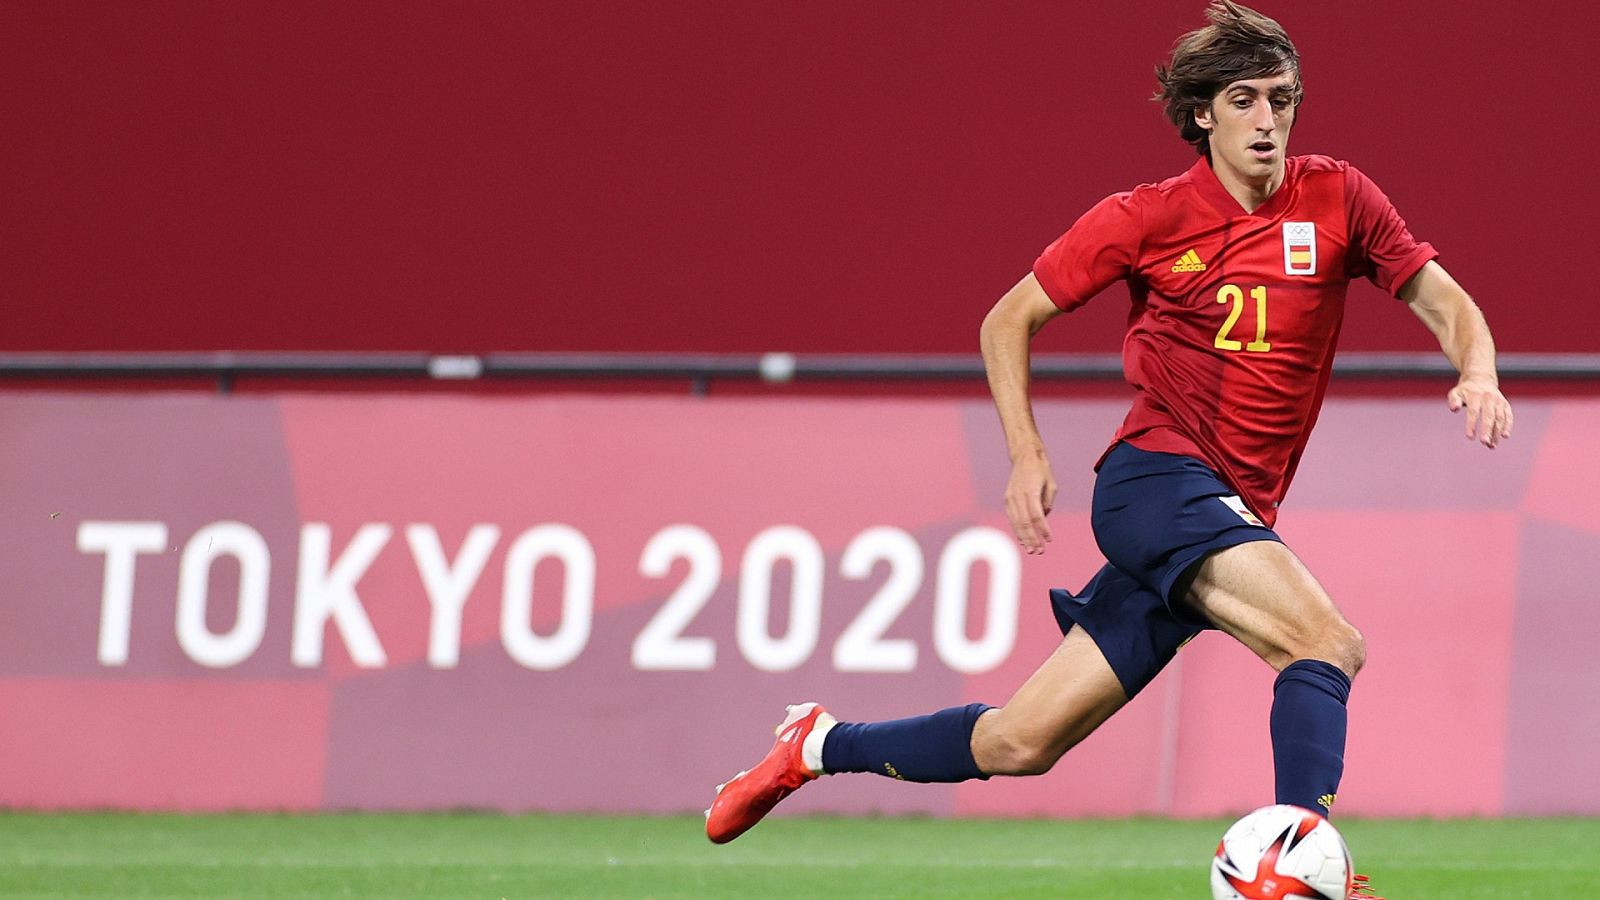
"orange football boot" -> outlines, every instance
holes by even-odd
[[[785,718],[775,731],[777,740],[765,758],[752,769],[740,772],[717,789],[717,795],[710,809],[706,810],[706,833],[711,842],[722,844],[733,840],[755,825],[783,799],[819,775],[805,765],[802,758],[802,745],[822,718],[833,720],[821,705],[813,702],[789,706]]]

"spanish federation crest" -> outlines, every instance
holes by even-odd
[[[1315,223],[1310,222],[1285,222],[1282,227],[1285,273],[1289,275],[1312,275],[1316,274],[1317,252]]]

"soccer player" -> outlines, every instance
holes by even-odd
[[[1201,158],[1184,174],[1107,197],[1082,216],[989,311],[979,335],[989,379],[1013,465],[1004,499],[1010,524],[1027,554],[1044,553],[1056,483],[1029,405],[1029,340],[1050,320],[1085,303],[1114,281],[1127,281],[1134,302],[1123,352],[1125,376],[1136,392],[1131,410],[1097,466],[1090,523],[1107,563],[1078,594],[1050,593],[1064,641],[1002,708],[975,704],[885,723],[839,723],[814,702],[790,708],[770,755],[720,788],[706,821],[715,842],[734,840],[790,792],[824,773],[871,772],[911,781],[945,782],[1042,773],[1138,693],[1198,630],[1216,628],[1241,641],[1277,672],[1270,718],[1277,801],[1329,812],[1342,777],[1348,691],[1365,658],[1364,639],[1272,527],[1319,411],[1328,379],[1349,281],[1361,275],[1402,299],[1434,335],[1461,378],[1447,394],[1449,409],[1465,412],[1465,435],[1491,449],[1512,433],[1512,409],[1498,387],[1493,340],[1478,306],[1437,262],[1433,247],[1415,240],[1385,195],[1353,165],[1321,156],[1286,155],[1303,92],[1297,51],[1278,22],[1228,0],[1212,0],[1207,26],[1183,36],[1157,74],[1166,113]]]

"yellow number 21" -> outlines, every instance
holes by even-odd
[[[1265,352],[1270,351],[1271,345],[1266,339],[1268,315],[1266,286],[1258,286],[1250,289],[1250,297],[1255,300],[1256,314],[1256,332],[1254,340],[1247,344],[1227,336],[1241,317],[1244,307],[1244,293],[1237,285],[1229,284],[1220,287],[1216,302],[1233,305],[1225,322],[1217,334],[1214,343],[1218,349],[1230,351]]]

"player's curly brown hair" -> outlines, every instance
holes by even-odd
[[[1156,74],[1162,89],[1152,98],[1164,103],[1167,117],[1179,128],[1181,137],[1203,155],[1209,155],[1209,134],[1195,122],[1195,110],[1209,105],[1221,89],[1236,81],[1273,76],[1292,70],[1297,74],[1293,102],[1297,107],[1303,98],[1299,54],[1282,26],[1271,18],[1229,0],[1212,0],[1205,11],[1209,25],[1183,35],[1175,44],[1169,64],[1157,65]]]

